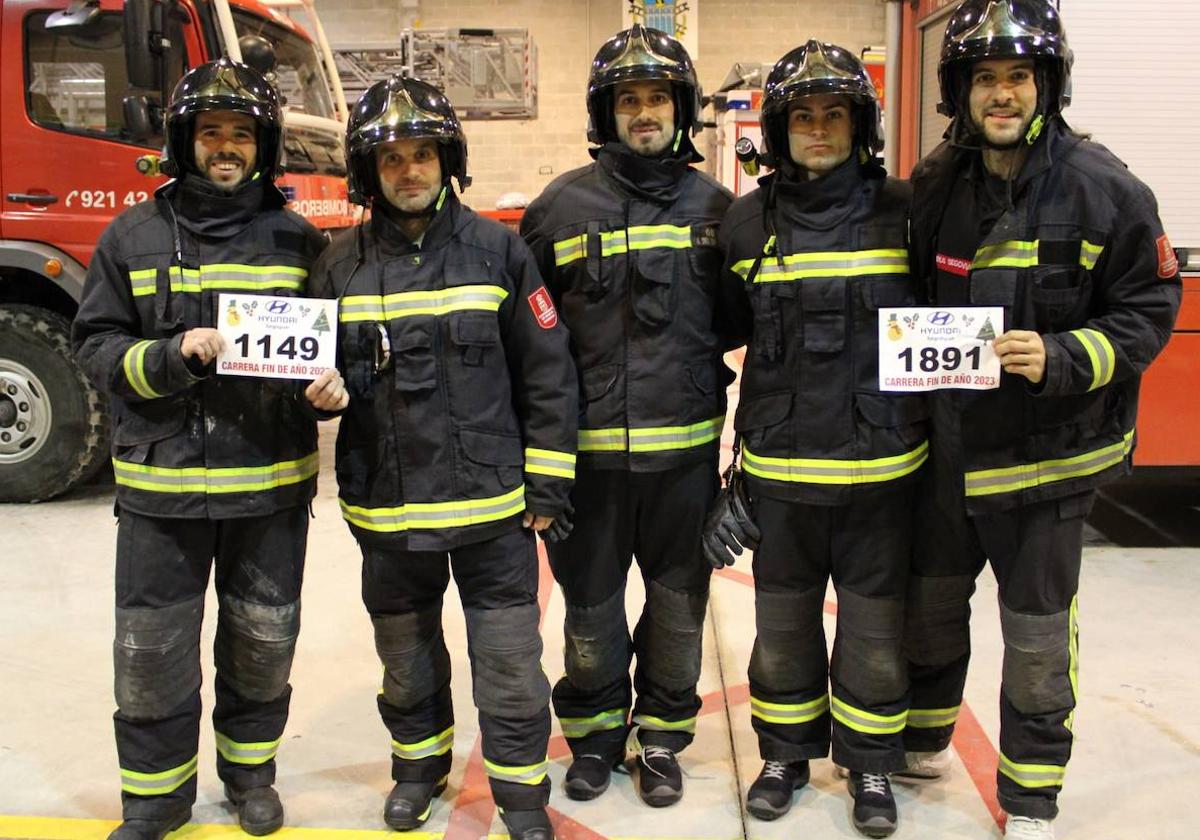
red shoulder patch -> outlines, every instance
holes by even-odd
[[[1167,235],[1163,234],[1156,241],[1158,256],[1158,277],[1162,279],[1171,279],[1178,273],[1179,267],[1178,261]]]
[[[544,329],[552,329],[558,324],[558,316],[551,297],[545,287],[541,286],[528,297],[529,304],[540,326]]]

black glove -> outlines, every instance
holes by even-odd
[[[753,520],[751,501],[742,471],[735,466],[731,466],[725,474],[725,487],[720,491],[713,507],[707,517],[701,540],[704,555],[715,570],[734,564],[736,556],[740,556],[745,548],[757,549],[761,539],[761,532]]]
[[[544,543],[556,543],[565,540],[573,529],[574,525],[572,518],[574,511],[573,506],[568,502],[567,508],[562,511],[545,529],[538,532]]]

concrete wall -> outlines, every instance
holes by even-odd
[[[591,59],[598,47],[621,27],[621,0],[420,0],[418,24],[428,28],[459,27],[529,27],[539,54],[539,118],[526,121],[471,121],[466,123],[473,185],[464,197],[467,203],[478,208],[491,208],[500,194],[509,191],[524,192],[531,200],[556,175],[588,162],[584,92]],[[884,2],[874,0],[692,0],[699,11],[698,75],[705,90],[715,90],[736,61],[773,62],[788,50],[813,36],[857,51],[867,44],[882,44],[884,37]],[[400,32],[404,12],[396,0],[326,0],[318,3],[328,35],[333,44],[385,41]]]

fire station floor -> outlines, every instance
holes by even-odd
[[[105,838],[120,814],[112,713],[111,655],[114,524],[110,484],[102,483],[50,504],[0,507],[0,838]],[[1200,627],[1195,606],[1200,590],[1200,548],[1138,549],[1090,545],[1085,554],[1081,596],[1082,668],[1076,744],[1057,823],[1058,838],[1147,840],[1194,837],[1200,769],[1200,715],[1196,715],[1196,686],[1200,684]],[[322,428],[323,476],[310,535],[302,630],[293,675],[292,714],[279,755],[278,785],[288,816],[278,838],[380,838],[388,835],[380,815],[389,784],[389,740],[374,708],[380,674],[369,622],[359,598],[359,553],[338,513],[331,464],[334,427]],[[771,824],[747,816],[740,804],[760,765],[750,724],[746,673],[753,634],[753,593],[746,560],[713,578],[701,691],[704,701],[694,745],[682,755],[687,790],[682,804],[657,811],[640,803],[629,776],[617,775],[607,794],[590,803],[571,802],[560,792],[569,757],[556,725],[550,747],[553,815],[561,839],[713,840],[854,837],[845,787],[828,760],[815,762],[812,783],[798,794],[791,814]],[[999,838],[1001,815],[995,800],[1001,651],[994,580],[985,571],[975,599],[974,657],[948,777],[924,788],[897,788],[901,822],[896,838]],[[452,592],[446,599],[445,626],[455,665],[454,697],[458,714],[453,775],[419,839],[476,840],[505,833],[488,793],[471,700],[462,610]],[[215,776],[211,727],[202,733],[199,795],[192,823],[171,837],[195,839],[241,836]],[[552,680],[561,675],[563,602],[543,566],[545,670]],[[211,621],[204,639],[205,705],[211,710]],[[639,613],[643,587],[635,574],[627,593],[631,617]],[[833,637],[833,600],[826,607],[826,631]]]

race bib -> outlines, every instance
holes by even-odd
[[[882,391],[905,392],[951,389],[987,390],[999,387],[1001,368],[992,341],[1003,332],[1003,307],[904,307],[879,309],[879,386]]]
[[[335,365],[337,332],[337,300],[222,293],[218,303],[218,329],[225,340],[226,348],[217,358],[217,374],[226,375],[306,380],[315,380],[327,369]]]

